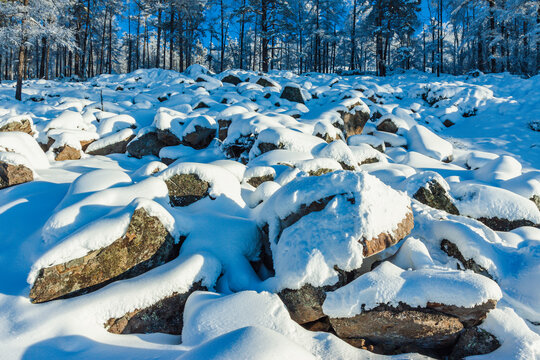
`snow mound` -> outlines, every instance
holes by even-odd
[[[490,300],[499,300],[502,296],[501,290],[494,281],[481,275],[463,271],[432,268],[425,268],[414,270],[404,270],[389,262],[384,262],[375,269],[359,277],[352,282],[334,291],[328,293],[323,305],[323,311],[326,315],[337,318],[344,317],[352,317],[366,310],[370,310],[381,304],[388,304],[397,307],[401,302],[414,307],[426,307],[428,302],[432,302],[463,307],[473,307],[484,303]]]

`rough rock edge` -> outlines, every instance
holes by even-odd
[[[181,335],[183,324],[183,313],[186,301],[192,292],[199,290],[205,291],[209,290],[198,281],[185,293],[174,293],[145,308],[137,309],[127,313],[120,317],[108,319],[104,325],[108,332],[116,334],[155,333],[164,333],[176,335]]]
[[[179,248],[171,234],[167,231],[158,218],[147,214],[143,207],[134,211],[125,234],[106,247],[88,252],[85,256],[60,264],[41,269],[30,291],[29,297],[34,304],[61,298],[67,298],[89,293],[117,280],[134,277],[173,259],[178,255]]]
[[[166,182],[169,194],[170,204],[174,207],[183,206],[187,206],[209,195],[208,191],[210,187],[209,183],[200,179],[196,174],[177,174],[164,181]]]

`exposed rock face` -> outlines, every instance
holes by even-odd
[[[265,176],[261,176],[253,177],[247,180],[246,182],[256,188],[263,183],[267,181],[273,181],[274,179],[275,178],[271,175],[263,175]]]
[[[454,360],[462,359],[469,356],[488,354],[500,347],[499,340],[490,333],[482,329],[474,327],[463,331],[454,347],[452,352],[449,357],[449,359]]]
[[[322,134],[320,133],[315,133],[314,136],[316,136],[322,139],[328,143],[330,143],[337,140],[344,140],[340,137],[342,136],[336,135],[338,136],[333,137],[327,133]]]
[[[538,195],[533,195],[530,200],[534,202],[538,209],[540,210],[540,196]]]
[[[241,79],[234,75],[227,75],[221,80],[223,84],[224,83],[229,83],[235,85],[237,85],[242,82]]]
[[[102,148],[94,149],[90,151],[87,152],[87,154],[94,155],[101,155],[105,156],[106,155],[118,153],[122,154],[126,152],[128,143],[134,138],[134,135],[133,135],[129,137],[116,143],[111,144],[103,147]]]
[[[411,346],[416,350],[440,348],[448,347],[454,344],[464,327],[458,318],[441,313],[424,309],[413,309],[407,306],[402,306],[395,308],[380,304],[377,308],[362,313],[350,318],[330,318],[330,322],[337,335],[348,342],[355,339],[363,339],[376,344],[387,352],[391,352],[406,345]]]
[[[55,156],[55,160],[58,161],[73,160],[77,160],[81,158],[81,155],[80,151],[68,145],[67,145],[59,147],[60,148],[54,149]]]
[[[497,217],[489,218],[481,217],[476,219],[483,223],[490,228],[497,231],[503,231],[507,232],[523,226],[538,226],[535,224],[531,221],[522,219],[520,220],[510,220],[502,218]]]
[[[14,165],[10,164],[0,161],[0,189],[28,182],[33,181],[33,174],[32,170],[28,168],[23,165]]]
[[[291,86],[285,86],[280,96],[280,98],[282,98],[290,101],[304,104],[304,98],[303,96],[300,88]]]
[[[47,138],[47,143],[43,143],[39,142],[38,143],[44,152],[47,152],[53,144],[54,144],[55,140],[49,137]]]
[[[63,297],[70,297],[84,294],[98,289],[116,280],[134,277],[171,260],[178,255],[178,249],[173,238],[162,224],[157,217],[150,216],[142,207],[134,212],[125,235],[106,247],[91,251],[83,257],[72,260],[65,263],[41,269],[37,278],[30,292],[30,298],[32,302],[39,303]]]
[[[178,174],[180,175],[175,175],[165,181],[169,191],[170,202],[172,206],[187,206],[209,195],[207,194],[210,186],[208,182],[202,180],[195,174]]]
[[[432,180],[419,189],[413,196],[417,200],[424,204],[436,209],[442,210],[455,215],[459,215],[459,211],[453,203],[446,190],[436,180]]]
[[[228,129],[232,122],[233,121],[227,120],[219,120],[217,121],[218,125],[218,136],[219,140],[223,141],[227,138],[228,134]]]
[[[422,352],[428,349],[441,349],[453,346],[465,328],[463,344],[473,341],[474,331],[470,332],[470,327],[479,324],[486,316],[487,312],[496,307],[496,301],[491,300],[471,308],[467,308],[438,304],[428,303],[426,308],[413,308],[405,304],[394,307],[386,305],[380,305],[373,309],[362,313],[350,318],[330,318],[330,323],[338,336],[349,342],[359,339],[363,339],[375,344],[386,353],[401,352],[399,348],[406,346],[407,351],[418,351]]]
[[[320,287],[313,287],[312,285],[306,284],[297,290],[285,289],[279,292],[278,294],[283,302],[286,306],[293,320],[300,324],[310,323],[325,317],[325,315],[322,310],[322,305],[326,297],[325,291]]]
[[[127,151],[130,155],[139,159],[146,155],[150,155],[159,156],[159,151],[167,145],[159,140],[158,136],[156,132],[151,132],[141,136],[130,142],[127,146]]]
[[[397,229],[393,233],[387,232],[389,233],[384,232],[375,237],[371,239],[360,239],[359,241],[363,244],[364,248],[363,252],[364,258],[375,254],[389,247],[394,245],[402,239],[406,237],[412,230],[414,226],[413,214],[411,210],[402,221],[398,225]]]
[[[309,171],[309,176],[319,176],[323,175],[327,173],[333,172],[334,170],[326,168],[320,168],[316,170]]]
[[[459,261],[464,269],[468,269],[473,271],[477,273],[493,279],[493,278],[486,269],[479,265],[472,259],[465,259],[464,257],[455,244],[444,238],[441,242],[441,248],[445,253]]]
[[[357,103],[348,107],[348,112],[341,111],[339,112],[344,123],[344,132],[346,136],[350,136],[354,135],[361,134],[365,125],[369,119],[370,115],[369,111],[358,110],[365,107],[365,104],[361,103]]]
[[[158,140],[164,144],[166,146],[175,146],[180,144],[181,140],[169,130],[158,130],[157,132],[157,136]]]
[[[20,132],[24,132],[30,135],[33,135],[32,126],[32,124],[30,120],[26,119],[20,119],[22,120],[13,121],[1,127],[0,128],[0,132],[11,132],[15,131]]]
[[[86,152],[86,150],[90,144],[91,144],[96,141],[93,139],[91,140],[84,140],[80,141],[81,146],[82,150],[82,151]],[[125,153],[125,150],[124,151]]]
[[[391,119],[387,119],[383,121],[375,128],[379,131],[382,131],[396,134],[399,128]]]
[[[275,84],[270,81],[267,79],[263,77],[260,77],[256,83],[256,84],[260,85],[264,87],[275,87]]]
[[[188,134],[184,135],[182,142],[186,145],[191,147],[195,149],[202,149],[207,147],[214,138],[216,134],[215,128],[208,128],[195,125],[195,131]]]
[[[137,309],[117,318],[111,318],[104,324],[109,332],[117,334],[150,333],[165,333],[169,334],[180,335],[183,327],[183,311],[188,297],[195,291],[200,290],[205,291],[208,289],[200,284],[202,282],[196,282],[187,293],[174,293],[167,297],[160,300],[148,307],[141,309]]]

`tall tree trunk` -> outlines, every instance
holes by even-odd
[[[112,35],[113,37],[112,28],[112,18],[113,18],[112,14],[112,10],[111,8],[111,13],[109,19],[109,35],[108,59],[108,73],[111,74],[112,74],[112,61],[113,63],[112,56]]]
[[[26,56],[26,35],[24,32],[24,28],[26,20],[26,15],[24,15],[21,24],[21,30],[23,31],[21,41],[19,48],[19,60],[17,76],[16,90],[15,99],[21,101],[22,99],[22,84],[26,59],[25,54]],[[28,0],[22,0],[22,3],[26,11],[28,4]]]
[[[175,11],[173,6],[171,4],[170,28],[169,37],[169,69],[171,70],[173,69],[173,65],[174,37],[174,33],[175,25],[174,27],[175,15]]]
[[[137,17],[137,22],[136,41],[136,64],[135,68],[138,69],[140,66],[140,27],[141,13],[141,9],[139,5],[139,9]]]
[[[41,59],[41,63],[40,67],[39,76],[40,79],[44,79],[45,77],[45,61],[46,55],[47,41],[46,37],[42,37],[42,45],[41,49],[42,49]]]
[[[495,0],[489,0],[489,8],[490,8],[489,12],[490,34],[490,48],[491,52],[490,57],[490,72],[495,73],[497,69],[496,68],[496,61],[495,57],[496,51],[496,47],[494,42],[495,38],[495,19],[494,12],[495,4]]]
[[[267,12],[268,8],[268,4],[269,0],[261,0],[261,33],[262,45],[261,49],[262,53],[262,72],[268,72],[269,65],[268,42],[269,44],[268,33]]]
[[[239,65],[239,69],[243,69],[244,48],[244,42],[245,22],[245,13],[246,9],[245,7],[246,3],[244,2],[247,0],[243,0],[242,4],[241,13],[240,37],[240,44]]]
[[[161,34],[161,20],[162,12],[161,7],[158,8],[158,12],[157,37],[156,56],[155,66],[158,68],[160,67],[160,54]],[[159,2],[157,6],[160,6]]]
[[[350,66],[350,70],[354,70],[355,68],[355,61],[356,39],[356,18],[357,4],[357,0],[354,0],[353,3],[352,21],[351,28],[351,49]]]

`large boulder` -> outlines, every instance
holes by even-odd
[[[17,165],[12,164],[0,161],[0,189],[28,182],[33,181],[33,171],[27,167],[21,164]]]
[[[33,127],[33,122],[29,117],[23,116],[19,116],[17,117],[13,117],[6,120],[0,119],[0,132],[23,132],[33,136],[34,132]]]
[[[203,115],[198,117],[191,120],[184,130],[182,139],[182,143],[195,149],[202,149],[207,147],[216,136],[217,124],[213,118]]]
[[[295,85],[291,83],[285,86],[282,91],[280,98],[282,98],[292,102],[295,102],[303,104],[305,103],[305,99],[303,94],[302,93],[302,89],[297,85]]]
[[[346,136],[350,136],[354,135],[361,134],[365,125],[370,117],[370,112],[369,108],[363,101],[358,98],[351,98],[346,100],[342,103],[346,108],[346,110],[340,110],[338,111],[343,121],[344,125],[344,131]]]
[[[81,151],[78,149],[69,145],[63,145],[61,146],[52,150],[54,154],[54,160],[56,161],[75,160],[79,160],[81,157]]]
[[[480,324],[490,310],[494,309],[498,300],[502,297],[502,292],[495,282],[481,275],[454,270],[447,270],[431,265],[424,265],[414,269],[404,270],[386,260],[373,270],[359,277],[350,283],[332,292],[328,292],[322,307],[324,315],[329,316],[332,327],[338,336],[345,340],[353,343],[361,339],[366,340],[388,353],[434,350],[450,348],[456,343],[463,330]]]
[[[238,203],[243,203],[240,193],[240,183],[233,173],[217,165],[185,162],[181,162],[168,168],[157,175],[166,183],[168,189],[170,205],[177,207],[188,206],[204,198],[208,198],[214,200],[220,196],[224,196]]]
[[[320,320],[324,315],[321,309],[324,293],[349,282],[357,276],[364,258],[371,256],[395,244],[410,232],[414,224],[409,198],[385,185],[376,178],[363,172],[336,171],[325,175],[298,178],[282,187],[263,203],[259,223],[263,233],[264,250],[262,256],[267,266],[275,270],[276,289],[294,319],[303,324]],[[384,202],[386,196],[392,197],[392,201]]]
[[[424,204],[436,209],[442,210],[455,215],[459,215],[459,211],[455,205],[454,201],[449,193],[450,188],[448,184],[438,173],[430,171],[427,171],[418,173],[407,178],[404,184],[405,189],[410,196]]]
[[[238,77],[234,75],[230,74],[221,79],[222,83],[229,83],[235,85],[237,85],[243,81]]]
[[[127,146],[130,141],[136,136],[131,129],[125,129],[114,134],[98,140],[88,145],[85,152],[90,155],[107,155],[117,153],[124,154],[127,150]]]
[[[134,210],[124,235],[104,247],[89,251],[86,255],[47,267],[41,268],[38,272],[30,292],[30,298],[32,302],[39,303],[60,298],[76,296],[96,290],[115,280],[134,277],[162,264],[176,257],[178,253],[178,248],[173,237],[157,216],[151,215],[142,207]]]
[[[152,333],[165,333],[169,334],[180,335],[183,327],[183,313],[186,302],[189,296],[194,292],[200,290],[209,290],[198,281],[191,286],[188,291],[181,293],[175,292],[144,308],[132,310],[119,317],[114,317],[107,320],[105,324],[107,331],[117,334]]]
[[[159,156],[159,151],[167,145],[160,140],[156,131],[151,131],[138,136],[127,145],[126,149],[130,156],[141,159],[143,156],[150,155]]]

